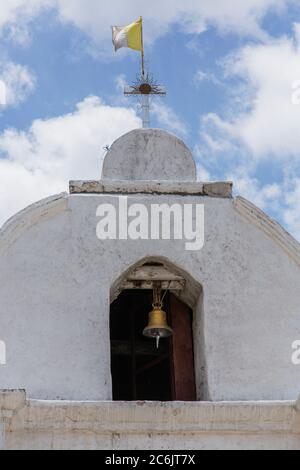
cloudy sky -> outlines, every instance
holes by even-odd
[[[234,181],[236,193],[245,196],[279,221],[300,241],[300,1],[296,0],[117,0],[110,2],[103,0],[1,0],[0,13],[0,226],[6,219],[25,206],[46,196],[67,190],[69,179],[95,179],[100,177],[104,148],[122,134],[141,125],[138,103],[122,96],[123,85],[135,79],[139,66],[139,53],[124,49],[115,54],[112,48],[110,26],[128,24],[143,14],[147,64],[155,78],[168,89],[168,98],[156,100],[152,105],[152,126],[169,130],[183,138],[193,151],[198,167],[198,177],[202,180],[229,179]]]

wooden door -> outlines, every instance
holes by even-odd
[[[182,401],[196,401],[196,388],[195,381],[194,358],[193,338],[192,319],[192,311],[174,295],[170,294],[169,298],[170,322],[174,333],[172,339],[171,367],[173,378],[173,400]]]

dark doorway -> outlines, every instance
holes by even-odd
[[[152,307],[152,292],[145,290],[128,290],[122,292],[111,306],[110,324],[111,342],[111,365],[113,389],[113,399],[121,401],[141,400],[164,401],[180,400],[187,401],[192,401],[196,400],[193,348],[192,323],[192,311],[172,294],[168,293],[165,298],[164,309],[167,313],[168,321],[174,332],[172,338],[162,339],[157,350],[155,340],[144,337],[142,333],[148,322],[148,315]]]

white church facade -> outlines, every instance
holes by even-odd
[[[0,231],[0,339],[6,347],[6,361],[0,367],[0,449],[300,449],[300,368],[292,360],[294,341],[300,338],[300,245],[282,227],[244,198],[233,196],[231,182],[204,183],[196,181],[196,167],[191,152],[181,140],[162,130],[140,129],[131,132],[117,140],[108,151],[103,166],[101,181],[70,181],[70,192],[54,196],[30,206],[7,222]],[[161,290],[167,326],[173,332],[169,338],[160,338],[159,347],[143,334],[148,318],[155,286]]]

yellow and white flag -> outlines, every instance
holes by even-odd
[[[112,27],[113,39],[113,43],[116,51],[121,48],[124,47],[130,48],[139,51],[143,52],[142,24],[142,17],[139,20],[129,25],[124,27],[114,26]]]

